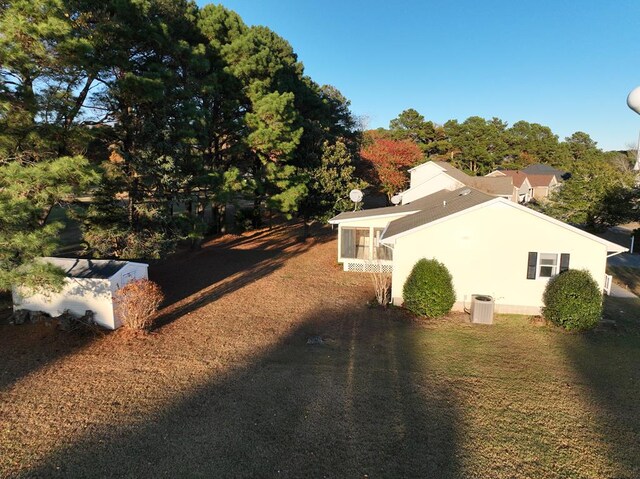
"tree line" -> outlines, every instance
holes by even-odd
[[[484,119],[475,115],[463,121],[450,120],[441,125],[428,120],[415,109],[407,109],[390,122],[389,128],[366,131],[362,155],[371,165],[367,177],[372,184],[379,184],[388,197],[406,188],[408,183],[407,169],[428,159],[446,161],[471,175],[485,175],[496,169],[521,169],[535,163],[542,163],[566,172],[568,180],[545,202],[531,206],[563,221],[584,226],[592,230],[598,230],[607,226],[638,219],[638,200],[640,196],[636,184],[636,175],[632,170],[636,152],[626,151],[603,152],[586,132],[576,132],[562,141],[549,127],[525,121],[519,121],[510,126],[499,118]]]
[[[90,207],[77,212],[89,253],[98,257],[139,258],[159,257],[171,250],[180,239],[201,237],[222,228],[226,205],[241,198],[252,206],[247,220],[259,227],[266,210],[289,217],[322,218],[341,210],[350,189],[364,184],[354,176],[362,137],[347,100],[335,87],[318,84],[305,74],[303,65],[287,41],[264,26],[247,26],[236,13],[219,5],[198,6],[188,0],[15,0],[0,3],[0,290],[14,283],[32,284],[51,280],[53,272],[31,260],[52,253],[58,245],[57,237],[62,225],[49,219],[53,207],[90,193]]]

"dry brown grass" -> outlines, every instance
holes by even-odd
[[[368,275],[343,272],[335,260],[336,243],[323,236],[302,244],[287,227],[275,231],[224,237],[208,243],[201,252],[185,254],[150,271],[168,295],[162,323],[150,336],[132,336],[118,331],[100,338],[63,334],[44,324],[19,327],[0,326],[0,476],[13,477],[364,477],[418,477],[565,478],[640,477],[640,400],[640,337],[636,328],[638,303],[632,302],[610,304],[610,314],[624,317],[616,328],[583,335],[568,334],[523,317],[499,317],[493,327],[470,325],[463,316],[425,322],[411,320],[400,310],[367,307],[373,295]],[[306,345],[306,339],[317,334],[325,340],[323,345]]]

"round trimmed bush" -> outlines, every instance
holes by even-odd
[[[414,266],[411,273],[407,279],[403,289],[404,307],[417,315],[432,318],[446,315],[450,312],[456,297],[452,282],[452,277],[446,266],[435,259],[421,259]]]
[[[594,328],[601,318],[602,310],[602,293],[598,285],[589,272],[585,270],[568,270],[551,278],[547,284],[543,296],[544,307],[542,309],[543,316],[551,322],[568,330],[586,330]]]

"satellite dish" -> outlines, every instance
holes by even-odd
[[[350,191],[349,196],[352,202],[357,203],[361,202],[362,201],[363,195],[362,191],[358,189],[354,189]]]
[[[401,201],[402,198],[401,197],[399,194],[397,194],[391,197],[391,203],[395,205],[398,205]]]
[[[628,107],[640,115],[640,85],[630,92],[627,98],[627,103]]]

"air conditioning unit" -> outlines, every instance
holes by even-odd
[[[471,306],[470,310],[472,323],[485,324],[493,324],[494,308],[495,303],[493,297],[486,295],[473,294],[471,298]]]

